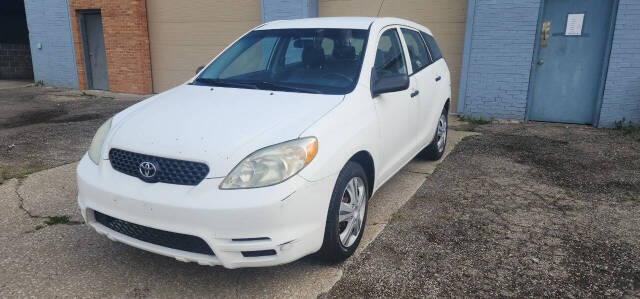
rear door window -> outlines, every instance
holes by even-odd
[[[401,30],[409,53],[409,57],[412,65],[413,73],[417,73],[418,72],[429,65],[431,61],[426,47],[424,42],[422,38],[418,32],[410,29],[402,28]]]
[[[433,62],[434,62],[442,58],[443,58],[440,49],[437,44],[433,36],[430,35],[424,32],[420,32],[426,42],[431,54]]]

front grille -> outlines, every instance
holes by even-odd
[[[94,211],[94,217],[97,222],[110,229],[117,232],[139,240],[145,242],[165,247],[189,252],[210,255],[215,255],[209,246],[203,239],[194,236],[170,232],[156,229],[132,223],[122,220]]]
[[[137,177],[146,182],[152,183],[159,182],[181,185],[198,185],[206,176],[209,172],[209,167],[203,163],[179,160],[146,155],[127,151],[114,148],[110,150],[109,155],[110,162],[113,168],[118,171],[128,175]],[[141,170],[141,164],[144,162],[152,163],[155,170],[154,173],[146,172],[146,177]]]

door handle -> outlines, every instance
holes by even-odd
[[[419,93],[419,90],[416,90],[411,93],[411,98],[412,98],[416,97]]]
[[[436,82],[438,82],[443,78],[441,76],[437,76],[435,79]]]

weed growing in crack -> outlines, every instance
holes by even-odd
[[[640,202],[640,194],[634,194],[630,192],[628,192],[622,195],[622,200],[627,201]]]
[[[69,222],[69,216],[63,215],[61,216],[48,216],[44,223],[51,226],[51,225],[64,224],[68,224]]]
[[[640,141],[640,124],[637,124],[630,121],[626,121],[625,117],[621,120],[615,122],[614,126],[614,130],[616,130],[620,131],[625,135],[630,135],[635,137],[636,141]]]
[[[397,211],[391,215],[389,223],[392,223],[397,222],[403,219],[403,216]]]
[[[493,122],[493,120],[488,120],[481,117],[477,117],[461,115],[459,117],[460,122],[461,121],[468,122],[472,124],[478,125],[482,125],[489,124]]]

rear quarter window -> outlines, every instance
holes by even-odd
[[[442,58],[443,58],[441,51],[434,38],[434,37],[424,32],[421,32],[421,33],[423,37],[426,42],[431,54],[432,58],[434,62]]]

